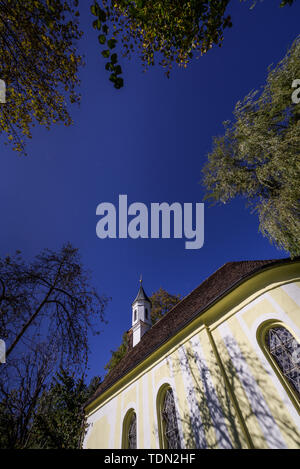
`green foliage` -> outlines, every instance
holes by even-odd
[[[168,77],[174,64],[186,68],[191,60],[204,54],[214,46],[222,46],[224,29],[232,26],[231,16],[225,13],[231,0],[112,0],[95,0],[91,8],[91,13],[99,19],[92,21],[95,29],[100,30],[102,24],[101,44],[110,47],[109,44],[118,45],[121,56],[130,58],[134,52],[141,61],[144,69],[157,63],[164,68]],[[113,63],[109,62],[105,69],[111,71],[110,79],[118,89],[123,86],[123,81],[113,70]],[[294,0],[283,0],[279,6],[291,5]],[[257,0],[252,0],[251,9],[255,6]]]
[[[67,126],[72,123],[67,106],[67,99],[72,103],[78,103],[80,98],[76,91],[79,80],[77,75],[79,66],[83,62],[76,49],[76,42],[82,36],[78,28],[78,0],[21,0],[2,0],[0,4],[0,44],[1,54],[0,59],[1,79],[5,81],[7,89],[6,104],[0,106],[0,133],[6,134],[8,142],[12,143],[14,150],[25,154],[25,139],[32,137],[32,127],[36,124],[44,125],[48,130],[53,123],[60,122]]]
[[[93,27],[98,30],[103,30],[98,36],[98,40],[100,44],[106,48],[100,53],[106,60],[110,57],[110,61],[106,62],[105,69],[110,72],[109,80],[113,83],[115,88],[119,89],[123,87],[124,81],[119,75],[122,73],[121,66],[117,64],[118,59],[116,53],[114,53],[110,56],[110,51],[115,48],[117,43],[117,39],[113,36],[109,38],[109,30],[108,21],[110,17],[110,9],[106,3],[107,2],[103,2],[103,8],[100,8],[99,4],[96,0],[92,5],[90,9],[92,14],[98,18],[93,21]]]
[[[174,295],[170,294],[164,289],[160,288],[157,292],[153,293],[150,298],[152,305],[151,314],[152,324],[154,324],[169,311],[180,301],[180,295]],[[128,350],[128,341],[127,332],[123,334],[123,335],[121,344],[116,351],[111,351],[112,355],[110,361],[106,364],[105,368],[109,373],[117,365],[126,354]]]
[[[1,55],[0,59],[1,77],[7,84],[6,104],[0,106],[0,134],[6,135],[8,143],[12,144],[14,150],[26,155],[26,141],[32,137],[32,130],[36,123],[49,129],[54,123],[62,123],[68,127],[72,122],[68,107],[68,102],[77,103],[81,100],[76,88],[79,83],[78,73],[82,60],[77,50],[77,42],[82,34],[78,26],[78,0],[1,0],[0,5],[0,41]],[[124,85],[119,57],[130,57],[134,53],[139,57],[145,69],[158,62],[165,70],[168,77],[174,63],[184,68],[196,56],[202,55],[214,46],[222,44],[224,30],[232,25],[230,16],[225,13],[230,0],[120,0],[116,1],[102,0],[95,0],[90,9],[93,16],[93,26],[97,32],[102,55],[105,60],[105,68],[109,73],[109,79],[117,90]],[[280,6],[291,5],[294,0],[283,0]]]
[[[243,196],[258,215],[260,224],[258,229],[272,242],[279,247],[289,251],[292,257],[300,254],[300,203],[300,105],[292,102],[292,84],[295,79],[300,77],[300,37],[298,37],[282,61],[274,68],[269,70],[267,81],[260,93],[256,91],[250,93],[242,102],[238,102],[234,111],[235,122],[224,122],[225,134],[214,139],[214,148],[204,169],[204,183],[207,189],[206,197],[215,202],[226,202],[237,196]]]
[[[9,407],[5,406],[7,402],[12,402],[15,391],[11,391],[10,399],[0,403],[0,448],[29,449],[76,449],[80,448],[86,430],[86,426],[84,417],[83,406],[94,393],[100,382],[100,378],[96,377],[91,381],[89,385],[86,385],[83,377],[79,378],[61,368],[57,372],[49,388],[45,389],[34,404],[30,417],[23,419],[20,426],[20,417],[9,411]],[[22,435],[26,435],[25,439]]]
[[[126,331],[123,335],[121,344],[117,349],[116,351],[111,351],[112,356],[108,363],[106,364],[104,368],[109,372],[107,373],[111,372],[111,370],[115,368],[115,367],[121,360],[126,354],[128,349],[127,335]]]
[[[49,390],[44,392],[40,399],[31,433],[29,447],[48,449],[77,449],[81,447],[81,443],[85,432],[85,427],[83,407],[89,398],[93,395],[100,383],[100,378],[94,378],[88,386],[84,383],[83,378],[78,378],[61,368],[59,373],[57,373]]]
[[[211,48],[213,44],[220,44],[223,39],[223,30],[231,25],[230,16],[225,16],[225,10],[230,0],[205,0],[200,2],[195,0],[152,0],[142,1],[123,0],[115,1],[103,0],[99,2],[95,0],[91,8],[91,13],[99,19],[93,21],[94,28],[99,30],[102,26],[100,43],[112,49],[118,44],[123,57],[129,57],[135,50],[139,56],[145,69],[155,63],[155,56],[159,55],[159,64],[165,68],[168,76],[174,62],[185,68],[195,54],[201,55]],[[116,88],[123,87],[123,79],[117,75],[121,74],[120,65],[117,74],[114,68],[115,64],[111,61],[106,69],[112,72],[110,78]]]
[[[160,319],[176,305],[181,299],[181,295],[173,295],[167,292],[167,291],[160,287],[159,290],[152,294],[150,298],[152,305],[151,314],[152,324],[154,324]]]
[[[296,0],[284,0],[280,3],[280,7],[283,7],[287,5],[291,6],[294,2]]]

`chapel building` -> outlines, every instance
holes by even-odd
[[[131,448],[159,449],[244,448],[300,448],[300,258],[292,260],[288,259],[232,262],[226,264],[209,277],[152,326],[151,321],[151,302],[141,285],[132,306],[132,326],[128,334],[128,349],[126,355],[105,378],[94,395],[85,406],[88,428],[83,444],[84,448],[126,449]]]

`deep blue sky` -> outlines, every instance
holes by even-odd
[[[241,4],[238,0],[233,0],[230,9],[233,21],[233,28],[225,32],[224,44],[191,64],[187,70],[175,70],[168,81],[161,68],[153,68],[144,74],[138,61],[123,62],[125,86],[120,92],[114,89],[108,79],[98,45],[96,32],[91,27],[92,18],[87,7],[82,8],[81,22],[85,35],[79,46],[85,55],[86,66],[81,72],[82,106],[71,109],[75,124],[69,128],[61,126],[53,127],[50,132],[40,129],[34,130],[34,137],[28,146],[28,158],[20,157],[0,141],[1,157],[1,184],[0,189],[1,211],[0,256],[21,249],[26,256],[32,257],[44,248],[58,249],[67,240],[80,249],[84,265],[92,271],[95,286],[112,298],[106,313],[107,323],[101,335],[91,340],[90,376],[104,373],[103,367],[110,357],[110,351],[119,345],[123,332],[131,327],[131,303],[137,294],[139,275],[143,274],[145,291],[149,295],[161,286],[172,293],[186,295],[219,267],[228,261],[287,257],[285,252],[276,250],[258,231],[258,221],[255,215],[251,215],[240,200],[224,206],[211,208],[205,206],[205,244],[201,250],[184,250],[184,240],[101,240],[96,237],[96,207],[101,202],[117,203],[119,194],[128,194],[129,203],[136,201],[148,204],[152,202],[202,202],[203,190],[200,184],[201,169],[211,148],[212,136],[222,133],[222,121],[231,118],[235,103],[253,89],[264,84],[268,65],[280,61],[299,32],[300,4],[280,9],[278,1],[266,0],[250,10],[251,0]]]

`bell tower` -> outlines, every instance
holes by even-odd
[[[152,325],[151,316],[151,301],[147,296],[143,288],[142,283],[142,276],[140,282],[140,287],[137,295],[132,305],[132,327],[133,343],[133,347],[138,343],[139,343],[143,335],[150,329]]]

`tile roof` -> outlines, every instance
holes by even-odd
[[[155,350],[174,335],[196,317],[205,311],[210,305],[223,296],[230,290],[254,274],[273,264],[278,264],[290,262],[290,259],[280,259],[278,260],[264,260],[232,262],[227,263],[220,268],[205,280],[195,289],[183,299],[145,333],[140,342],[134,347],[128,350],[127,354],[123,358],[109,374],[104,379],[93,396],[85,405],[89,404],[141,362]]]

